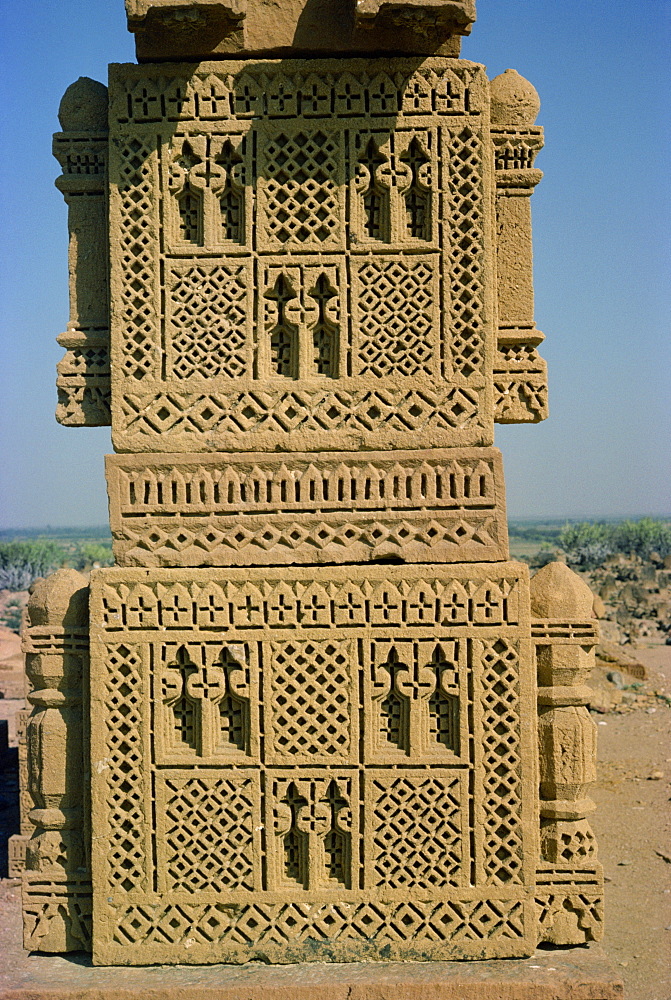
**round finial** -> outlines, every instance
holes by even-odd
[[[88,581],[83,575],[72,569],[61,569],[45,578],[37,581],[30,595],[27,606],[29,624],[35,626],[53,625],[66,626],[85,626],[88,621]]]
[[[87,77],[81,77],[68,87],[60,103],[58,115],[60,124],[63,131],[88,131],[103,132],[108,130],[108,94],[107,87],[100,83]]]
[[[493,125],[508,125],[529,126],[534,124],[540,109],[540,99],[537,92],[531,83],[523,77],[514,69],[508,69],[493,79],[490,84],[491,100],[491,121]]]
[[[533,616],[540,618],[564,619],[568,621],[592,618],[593,612],[593,604],[594,596],[588,585],[564,563],[552,562],[547,564],[534,575],[531,581],[531,611]]]

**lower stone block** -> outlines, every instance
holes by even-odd
[[[91,947],[91,880],[87,877],[78,878],[24,871],[22,889],[24,949],[48,952],[89,951]]]
[[[217,570],[105,569],[94,574],[91,587],[94,961],[99,964],[334,961],[510,957],[531,954],[538,936],[535,896],[537,825],[533,675],[527,568],[513,562],[492,565],[266,568]]]

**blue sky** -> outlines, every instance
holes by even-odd
[[[537,326],[548,336],[541,350],[550,366],[550,419],[541,425],[497,427],[496,444],[503,450],[510,517],[599,517],[671,514],[671,341],[669,337],[671,254],[671,161],[668,125],[671,115],[668,56],[671,46],[671,4],[653,0],[634,6],[623,0],[598,0],[572,5],[550,0],[478,0],[478,20],[461,54],[486,65],[491,78],[511,66],[532,81],[540,93],[547,146],[536,162],[546,175],[533,197]],[[53,340],[65,328],[68,313],[66,207],[53,182],[59,169],[50,152],[60,96],[80,74],[105,82],[107,62],[134,60],[133,40],[126,30],[122,0],[25,0],[1,5],[0,214],[0,528],[105,524],[107,509],[102,456],[112,449],[107,429],[67,429],[55,424],[55,366],[63,352]]]

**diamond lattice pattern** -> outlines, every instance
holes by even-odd
[[[345,641],[306,642],[272,643],[273,670],[271,703],[273,719],[272,745],[276,753],[292,755],[345,756],[350,752],[350,714],[351,684],[349,665],[351,655],[349,643]]]
[[[431,375],[433,368],[433,343],[432,330],[434,318],[433,271],[428,262],[411,263],[399,260],[368,263],[359,271],[359,303],[361,339],[358,350],[358,374],[370,373],[378,377],[396,374],[410,376],[423,372]]]
[[[450,145],[451,176],[450,180],[451,227],[453,244],[451,252],[452,340],[451,351],[454,370],[467,377],[479,370],[483,362],[481,231],[482,220],[481,163],[480,139],[467,128],[453,135]]]
[[[200,777],[186,780],[167,779],[166,835],[167,855],[166,866],[170,887],[194,893],[204,889],[220,890],[238,888],[253,889],[253,791],[251,778],[216,779]]]
[[[459,778],[429,777],[422,779],[414,775],[392,779],[384,778],[373,782],[374,810],[373,858],[376,884],[396,888],[410,887],[431,888],[453,884],[462,864],[462,837],[460,825],[461,806]]]
[[[144,831],[146,820],[143,807],[142,782],[142,759],[140,731],[142,707],[142,700],[140,691],[142,662],[138,652],[122,645],[109,648],[107,658],[108,672],[106,707],[107,748],[108,754],[106,762],[109,768],[107,797],[110,847],[108,855],[109,863],[109,876],[112,884],[125,891],[143,886],[145,879],[145,864]]]
[[[484,862],[486,881],[497,884],[521,883],[522,875],[521,779],[518,655],[514,645],[502,639],[489,643],[484,643],[482,659],[483,756],[485,799],[485,815]]]
[[[241,376],[247,372],[245,268],[241,265],[219,265],[211,267],[203,265],[190,267],[185,273],[173,272],[174,283],[171,292],[172,371],[177,378],[184,379],[196,374],[209,378],[222,375],[231,378]]]
[[[338,144],[334,137],[318,130],[313,133],[299,132],[293,136],[281,133],[273,138],[266,148],[265,227],[273,242],[282,246],[289,244],[311,244],[319,247],[336,236],[340,227],[337,178]]]

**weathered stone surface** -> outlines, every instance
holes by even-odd
[[[602,935],[603,880],[601,867],[597,860],[597,843],[587,817],[595,808],[586,791],[596,778],[596,727],[586,707],[592,694],[586,683],[594,663],[594,650],[599,638],[598,625],[592,617],[592,593],[585,583],[563,563],[548,563],[531,580],[531,607],[533,615],[544,616],[544,620],[532,620],[538,680],[539,742],[540,848],[542,863],[539,869],[539,920],[543,940],[556,945],[573,945],[600,939]]]
[[[101,426],[110,423],[109,322],[109,277],[107,205],[107,87],[88,78],[81,78],[68,88],[61,101],[59,119],[63,131],[54,135],[53,151],[63,170],[56,183],[68,206],[70,315],[67,330],[57,339],[67,350],[57,369],[58,406],[56,415],[59,422],[69,426]]]
[[[536,941],[533,783],[533,703],[526,568],[516,563],[438,567],[382,566],[193,570],[97,570],[92,583],[92,750],[94,841],[95,962],[103,964],[241,962],[254,958],[278,962],[391,958],[485,957],[530,954]],[[469,740],[468,705],[475,713]]]
[[[91,948],[91,883],[89,871],[89,823],[90,803],[86,778],[88,767],[88,711],[81,710],[88,699],[88,589],[86,579],[76,571],[64,569],[37,583],[29,599],[23,639],[27,675],[32,689],[27,698],[33,707],[27,722],[28,790],[33,807],[28,815],[35,828],[26,844],[26,858],[22,891],[25,948],[61,952]]]
[[[493,270],[490,137],[487,122],[489,91],[483,68],[460,60],[390,60],[382,71],[366,60],[263,61],[176,67],[114,67],[111,77],[112,437],[118,451],[344,450],[488,445],[492,442]],[[136,219],[138,198],[145,211]]]
[[[363,53],[414,53],[459,56],[460,35],[468,34],[475,17],[475,0],[276,0],[272,4],[247,0],[125,0],[129,29],[135,33],[137,55],[140,62],[156,60],[196,60],[228,54],[237,55]]]
[[[491,80],[491,134],[494,147],[496,187],[496,227],[498,330],[497,354],[494,362],[495,418],[500,423],[537,422],[548,416],[546,363],[535,350],[545,337],[535,328],[534,315],[530,197],[542,177],[542,172],[534,168],[535,157],[543,145],[543,131],[534,125],[540,106],[538,95],[532,85],[512,69]]]
[[[623,1000],[623,984],[597,946],[556,951],[539,951],[527,960],[465,962],[318,964],[267,967],[263,965],[162,968],[88,968],[55,956],[23,955],[18,947],[7,955],[6,972],[0,971],[0,986],[4,1000],[53,1000],[55,993],[60,1000],[134,1000],[145,995],[153,1000],[315,1000],[549,1000]]]
[[[107,476],[115,557],[120,565],[183,566],[365,562],[394,557],[410,562],[454,562],[500,560],[508,556],[502,465],[497,449],[431,450],[422,452],[386,452],[314,454],[169,455],[107,456]]]
[[[282,0],[126,0],[141,66],[112,66],[109,89],[82,79],[63,98],[55,150],[69,207],[71,313],[59,375],[59,419],[68,424],[111,423],[115,450],[107,466],[116,567],[93,574],[90,613],[82,579],[65,570],[39,585],[31,599],[25,642],[34,689],[27,747],[35,831],[26,847],[23,904],[26,946],[49,950],[90,949],[96,964],[293,963],[530,956],[539,940],[565,945],[599,939],[604,885],[589,822],[595,739],[585,686],[598,636],[591,617],[592,594],[567,568],[553,564],[536,574],[530,599],[527,568],[508,561],[503,481],[493,422],[534,422],[547,416],[546,374],[534,321],[529,197],[542,175],[533,164],[543,142],[534,87],[511,70],[489,83],[482,66],[453,58],[475,15],[473,0]],[[91,724],[92,803],[80,779]],[[536,985],[523,979],[496,997],[535,996]],[[429,976],[423,996],[451,994]],[[88,632],[92,643],[91,693],[88,689]]]

